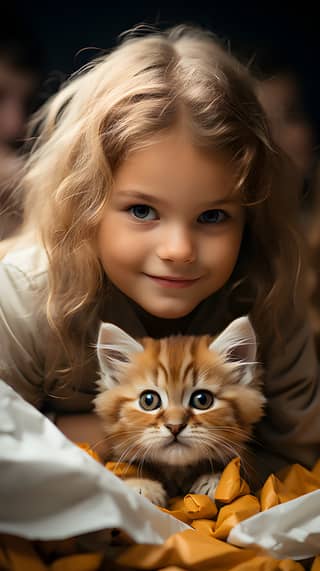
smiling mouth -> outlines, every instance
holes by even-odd
[[[156,283],[164,287],[180,288],[189,287],[199,280],[201,278],[185,278],[181,277],[161,276],[155,276],[148,274],[144,274]]]

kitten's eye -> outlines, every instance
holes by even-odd
[[[139,403],[142,409],[147,411],[151,411],[161,407],[161,399],[157,392],[155,391],[149,390],[151,391],[144,391],[140,396]]]
[[[138,204],[138,205],[131,206],[129,209],[130,214],[135,218],[139,220],[148,220],[146,221],[154,220],[158,217],[154,209],[147,205],[142,204]]]
[[[210,391],[206,390],[198,390],[193,393],[190,398],[189,406],[196,409],[203,410],[209,409],[212,405],[214,400],[214,396],[213,395]]]

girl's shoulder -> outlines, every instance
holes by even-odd
[[[47,258],[45,250],[38,244],[30,244],[32,245],[22,246],[9,251],[2,259],[0,263],[3,268],[6,272],[18,274],[25,277],[30,284],[31,285],[33,281],[38,281],[38,279],[47,275]]]
[[[9,315],[16,316],[19,314],[22,316],[37,314],[44,299],[47,285],[47,258],[44,249],[37,245],[28,245],[8,252],[0,262],[0,305],[5,316],[9,319]]]
[[[47,281],[46,259],[45,252],[36,246],[25,246],[7,253],[0,263],[0,336],[1,340],[0,355],[0,378],[8,383],[25,398],[37,406],[43,401],[43,393],[44,365],[49,331],[45,319],[43,308]]]

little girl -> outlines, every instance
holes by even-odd
[[[248,72],[208,33],[190,28],[180,27],[166,32],[126,38],[123,44],[76,75],[42,110],[37,122],[40,135],[30,158],[23,184],[28,193],[24,231],[14,243],[4,244],[5,254],[1,264],[0,377],[41,410],[55,412],[57,424],[69,437],[94,443],[99,440],[98,424],[92,411],[98,369],[94,346],[101,320],[113,322],[132,335],[159,337],[172,334],[216,334],[237,316],[249,314],[260,341],[260,358],[264,366],[264,389],[268,404],[265,418],[257,428],[255,457],[262,476],[288,463],[299,462],[311,468],[320,454],[320,407],[319,378],[313,343],[305,318],[299,241],[295,221],[295,196],[287,178],[285,160],[272,141]]]

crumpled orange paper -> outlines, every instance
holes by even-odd
[[[217,488],[215,501],[210,500],[206,495],[188,494],[183,498],[175,498],[171,501],[168,509],[159,508],[190,525],[193,529],[173,535],[162,545],[154,546],[137,544],[126,547],[112,562],[101,553],[81,553],[77,543],[72,540],[57,542],[40,542],[30,542],[21,538],[4,535],[0,536],[0,569],[4,571],[63,571],[146,570],[181,571],[185,570],[208,571],[212,569],[216,571],[303,571],[304,567],[300,563],[290,560],[277,560],[256,550],[238,548],[229,544],[225,541],[231,529],[238,523],[261,511],[320,488],[320,460],[311,472],[299,465],[294,465],[268,478],[259,493],[255,495],[251,494],[247,483],[240,477],[240,460],[236,457],[226,467]],[[105,466],[121,478],[136,476],[135,468],[122,463],[109,463]],[[313,571],[320,571],[320,555],[307,567]],[[79,445],[99,462],[99,457],[85,444]]]

